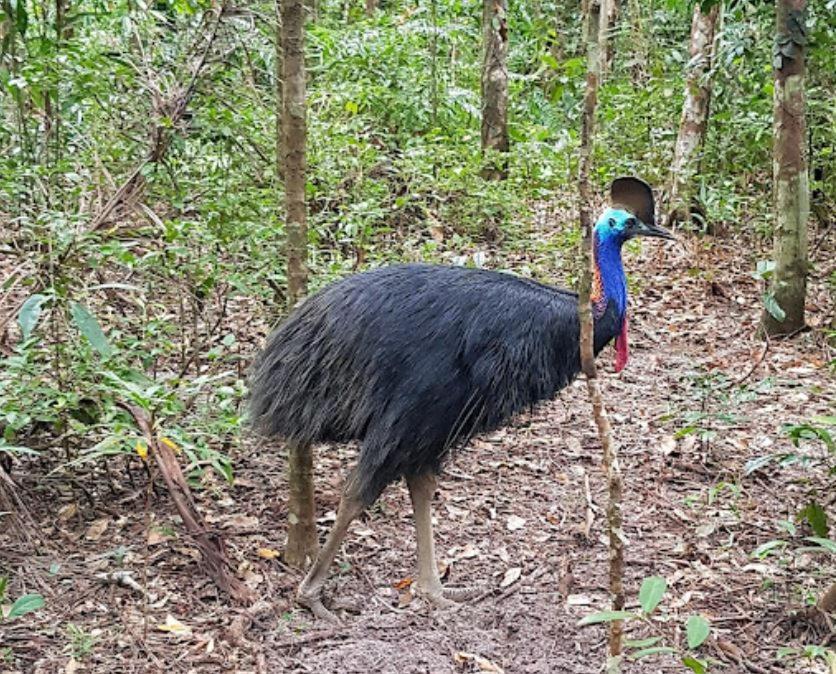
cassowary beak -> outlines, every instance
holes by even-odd
[[[636,233],[637,236],[655,237],[672,240],[676,240],[676,237],[668,230],[658,225],[645,223],[637,219],[638,226]]]

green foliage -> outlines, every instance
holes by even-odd
[[[80,661],[87,657],[93,649],[98,639],[95,635],[85,631],[74,623],[69,623],[66,628],[66,632],[69,643],[67,649],[74,659]]]
[[[639,592],[639,603],[644,613],[649,615],[654,611],[663,597],[667,589],[667,582],[664,577],[656,576],[652,576],[644,579]]]
[[[661,644],[663,636],[653,636],[641,639],[625,639],[624,643],[629,659],[635,661],[656,655],[676,655],[685,667],[699,674],[708,671],[708,662],[697,658],[694,652],[704,644],[711,632],[710,621],[699,615],[691,615],[685,621],[685,631],[688,651],[682,652],[674,647]],[[641,612],[621,611],[603,611],[584,616],[576,625],[585,626],[620,621],[641,621],[653,628],[652,617],[667,592],[667,580],[660,576],[649,576],[642,581],[638,597]]]
[[[40,609],[44,606],[44,598],[39,594],[27,594],[21,596],[13,602],[7,611],[0,611],[0,622],[13,620]],[[6,597],[8,585],[8,580],[5,576],[0,576],[0,605],[6,601]]]

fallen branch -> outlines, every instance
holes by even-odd
[[[160,442],[154,429],[152,420],[143,409],[131,404],[120,402],[120,406],[131,414],[145,438],[150,453],[154,458],[185,527],[198,547],[208,574],[222,592],[239,602],[251,602],[254,598],[250,590],[237,578],[232,574],[223,539],[220,535],[209,530],[198,510],[174,452],[166,443]]]

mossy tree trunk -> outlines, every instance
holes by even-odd
[[[776,0],[776,41],[773,54],[774,90],[773,190],[775,218],[774,241],[774,256],[775,266],[771,281],[770,300],[766,305],[762,320],[763,329],[770,335],[785,334],[798,330],[804,326],[807,273],[807,222],[809,211],[809,192],[806,157],[805,88],[804,82],[807,33],[806,20],[807,9],[806,0]]]
[[[285,187],[285,214],[288,296],[289,308],[293,307],[307,292],[307,234],[305,193],[306,173],[306,75],[304,59],[304,39],[305,7],[304,0],[281,0],[281,38],[283,50],[282,140]],[[304,567],[315,557],[317,548],[313,483],[313,452],[309,445],[290,441],[288,445],[288,474],[290,494],[288,506],[288,537],[285,553],[285,562],[296,567]]]
[[[483,0],[482,28],[483,32],[483,58],[481,78],[482,111],[481,128],[481,147],[486,159],[483,175],[487,179],[499,180],[507,177],[507,154],[509,147],[508,122],[508,76],[507,63],[508,45],[507,0]]]
[[[690,37],[690,60],[687,67],[684,102],[671,171],[667,223],[691,222],[691,206],[694,188],[694,178],[697,173],[700,152],[708,125],[711,90],[711,71],[715,36],[722,3],[715,3],[707,12],[703,12],[701,4],[697,3],[694,7]]]

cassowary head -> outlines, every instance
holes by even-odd
[[[594,275],[592,292],[593,314],[596,318],[601,318],[612,303],[616,310],[618,330],[615,340],[616,352],[616,371],[620,371],[626,365],[628,358],[627,284],[621,258],[621,247],[627,240],[640,236],[674,239],[672,234],[655,223],[655,205],[651,187],[637,178],[623,177],[615,180],[611,187],[611,205],[599,218],[594,229]]]
[[[629,177],[622,177],[613,181],[611,188],[611,206],[601,216],[595,226],[596,239],[600,243],[606,242],[615,244],[619,247],[628,240],[638,236],[642,236],[674,239],[673,235],[663,228],[655,224],[655,205],[652,191],[649,185],[640,179]]]

